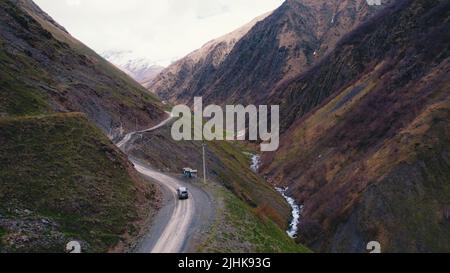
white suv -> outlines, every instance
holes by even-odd
[[[181,188],[177,189],[177,194],[179,199],[182,200],[188,199],[189,197],[188,189],[184,187],[179,187]]]

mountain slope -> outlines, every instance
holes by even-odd
[[[300,240],[317,251],[348,252],[364,252],[368,241],[380,241],[385,252],[448,252],[450,248],[450,220],[445,213],[448,208],[450,197],[450,126],[450,53],[449,41],[450,3],[446,1],[424,1],[402,0],[361,26],[339,42],[335,50],[314,68],[282,86],[270,99],[271,103],[281,104],[284,133],[279,152],[264,155],[264,172],[276,184],[288,186],[292,195],[305,206],[302,216]]]
[[[161,98],[175,102],[180,97],[187,97],[192,95],[191,91],[211,81],[210,76],[215,74],[218,68],[228,55],[239,40],[248,33],[251,28],[270,14],[268,13],[256,18],[246,25],[228,34],[207,43],[200,49],[196,50],[187,56],[171,65],[167,68],[159,75],[155,79],[144,86],[154,93],[158,94]]]
[[[175,75],[168,78],[163,77],[156,79],[149,89],[164,98],[174,102],[191,102],[194,96],[203,96],[206,102],[222,104],[229,103],[253,103],[262,102],[279,83],[304,71],[332,49],[339,38],[372,15],[382,7],[367,5],[366,0],[337,1],[288,0],[283,5],[257,24],[233,46],[231,52],[221,61],[219,66],[210,66],[206,69],[197,70],[195,78],[189,77],[190,69],[181,69],[170,72]]]
[[[73,239],[82,242],[82,252],[107,252],[119,245],[118,250],[122,251],[132,246],[132,239],[141,233],[141,221],[146,221],[147,217],[156,210],[155,203],[155,188],[142,182],[125,156],[96,128],[88,121],[85,115],[78,113],[70,113],[31,117],[0,118],[0,163],[0,228],[3,232],[0,236],[0,253],[11,252],[55,252],[60,253],[65,251],[66,244]]]
[[[164,114],[157,99],[129,77],[106,61],[67,33],[64,29],[52,20],[30,0],[9,0],[0,2],[1,23],[0,34],[1,39],[0,50],[1,83],[0,88],[3,95],[0,104],[0,112],[2,116],[57,112],[83,112],[104,131],[115,138],[122,132],[118,129],[130,130],[136,127],[143,128],[155,123],[162,118]]]
[[[31,0],[1,0],[0,8],[0,146],[0,252],[64,252],[66,244],[72,240],[81,241],[83,252],[124,251],[131,248],[152,214],[156,209],[158,198],[154,187],[142,181],[126,158],[103,133],[110,133],[110,137],[119,137],[124,131],[147,127],[163,118],[164,112],[160,107],[160,102],[137,83],[68,34],[66,30],[36,6]]]

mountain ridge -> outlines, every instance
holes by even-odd
[[[209,73],[215,71],[234,47],[238,41],[250,31],[252,27],[271,14],[271,11],[254,19],[249,23],[234,31],[212,40],[208,42],[199,49],[192,52],[185,57],[179,60],[165,69],[153,80],[144,86],[154,93],[158,95],[165,100],[174,101],[171,97],[181,94],[184,90],[190,89],[192,82],[199,82],[206,81],[201,77],[205,73]],[[178,77],[182,78],[181,82]]]
[[[249,32],[239,40],[219,66],[202,69],[193,77],[189,77],[189,69],[174,72],[169,79],[161,77],[156,79],[149,89],[163,98],[172,102],[192,104],[194,96],[203,96],[204,101],[208,103],[224,104],[229,103],[263,103],[267,98],[280,83],[306,70],[332,49],[339,38],[387,5],[391,1],[383,1],[383,7],[368,6],[365,0],[351,1],[314,1],[298,0],[296,1],[285,1],[281,6],[251,28]]]

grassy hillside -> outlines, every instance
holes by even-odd
[[[3,95],[0,101],[0,114],[11,116],[53,112],[83,112],[93,122],[105,132],[115,137],[121,133],[120,128],[128,131],[146,127],[159,121],[164,115],[161,104],[155,97],[133,80],[103,59],[90,49],[75,39],[30,0],[21,0],[15,1],[7,0],[0,2],[0,19],[2,27],[0,31],[0,89]]]
[[[144,184],[136,174],[125,156],[117,150],[105,134],[116,139],[125,132],[157,123],[164,115],[161,103],[141,86],[73,37],[30,0],[0,0],[0,146],[0,252],[62,252],[67,242],[74,239],[82,242],[84,252],[124,251],[141,231],[142,223],[154,211],[155,191],[151,186]]]
[[[140,232],[138,223],[148,216],[154,209],[150,201],[154,199],[154,189],[139,180],[125,156],[117,150],[101,132],[90,124],[84,115],[75,113],[30,117],[8,118],[0,119],[0,210],[0,252],[63,252],[67,242],[73,239],[82,241],[84,252],[104,252],[119,244],[125,246],[130,243],[129,236],[135,236]]]
[[[228,190],[218,186],[213,186],[216,200],[221,204],[216,221],[207,235],[205,240],[198,248],[198,252],[215,253],[308,253],[310,251],[287,236],[285,231],[279,228],[276,223],[267,217],[264,213],[250,206],[238,198]]]

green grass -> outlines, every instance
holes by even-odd
[[[250,170],[250,157],[244,153],[249,151],[247,147],[244,148],[241,142],[216,141],[208,143],[209,148],[216,157],[220,159],[222,165],[217,167],[213,167],[213,171],[217,174],[217,180],[238,197],[252,207],[261,210],[281,227],[287,227],[287,222],[290,215],[290,208],[282,197],[274,190],[272,186],[261,177]]]
[[[2,148],[0,152],[0,213],[6,213],[17,208],[30,210],[38,215],[52,219],[60,225],[60,231],[74,238],[88,243],[90,252],[103,252],[115,245],[139,217],[136,206],[137,190],[136,185],[130,176],[126,159],[100,131],[89,123],[84,115],[75,113],[33,117],[0,119],[0,144]]]
[[[309,253],[310,251],[305,247],[298,244],[288,236],[286,232],[279,228],[279,226],[263,214],[258,214],[255,210],[239,199],[233,194],[222,188],[218,188],[214,191],[218,197],[224,201],[224,207],[218,213],[221,215],[213,226],[206,241],[199,248],[199,252],[213,252],[226,253],[241,252],[266,253]]]
[[[46,113],[49,111],[48,99],[46,95],[42,94],[39,90],[31,85],[25,83],[21,78],[24,74],[31,79],[40,78],[42,82],[46,81],[44,73],[31,65],[24,57],[19,54],[13,57],[8,55],[4,49],[3,44],[0,44],[0,64],[2,68],[0,71],[0,89],[2,96],[0,100],[0,113],[4,113],[11,116],[32,115]],[[10,66],[17,62],[23,64],[19,72],[8,69],[3,69],[4,66]]]

